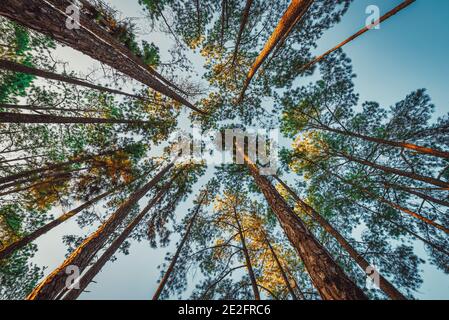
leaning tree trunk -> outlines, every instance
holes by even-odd
[[[105,41],[118,51],[160,80],[160,81],[184,94],[187,94],[176,85],[170,81],[166,79],[149,65],[145,64],[143,60],[134,55],[128,48],[115,38],[90,19],[86,18],[84,14],[80,14],[80,24],[89,31],[93,33],[98,37]],[[49,0],[54,5],[64,12],[67,6],[67,0]],[[79,0],[83,7],[92,6],[88,1],[84,0]]]
[[[437,223],[436,222],[421,215],[409,209],[403,207],[398,204],[391,201],[383,197],[373,193],[367,189],[360,186],[327,169],[324,168],[315,162],[311,160],[304,157],[303,159],[327,172],[329,174],[336,177],[343,182],[365,193],[371,198],[375,199],[380,202],[386,204],[391,207],[407,214],[428,224],[449,234],[449,229],[442,225]]]
[[[95,157],[111,155],[120,150],[116,150],[114,151],[107,151],[96,155],[92,155],[80,157],[76,157],[71,160],[61,163],[51,164],[45,167],[26,171],[0,178],[0,184],[4,184],[10,182],[23,178],[27,178],[40,173],[52,170],[60,169],[67,166],[75,163],[79,163],[94,159]]]
[[[114,119],[102,118],[80,117],[68,117],[52,115],[32,114],[14,113],[4,112],[0,112],[0,123],[30,124],[116,124],[139,125],[147,125],[152,122],[137,120],[128,120]]]
[[[259,170],[253,162],[245,155],[244,155],[248,168],[256,183],[264,195],[271,208],[276,215],[290,242],[301,258],[311,278],[312,282],[322,298],[325,300],[365,300],[368,298],[361,289],[346,275],[342,269],[333,259],[327,250],[322,246],[311,232],[307,228],[303,221],[292,210],[266,177],[260,175]]]
[[[107,93],[114,94],[122,95],[134,98],[139,99],[145,100],[145,98],[132,94],[109,88],[104,87],[89,83],[89,82],[74,78],[62,75],[52,72],[31,67],[12,61],[8,60],[0,59],[0,69],[6,70],[8,71],[27,74],[36,76],[42,78],[46,79],[59,81],[78,86],[81,86]]]
[[[361,159],[356,158],[352,156],[338,151],[335,155],[340,156],[348,160],[380,170],[384,171],[384,172],[393,174],[419,181],[420,181],[440,187],[449,188],[449,183],[435,178],[424,176],[411,172],[404,171],[402,170],[384,166],[379,164],[374,163],[367,160]]]
[[[265,230],[261,230],[264,234],[265,240],[274,259],[281,275],[293,300],[298,300],[298,298],[293,289],[291,285],[287,275],[279,259],[277,254],[272,246],[267,234],[266,234]]]
[[[190,220],[184,235],[182,238],[180,243],[160,283],[156,291],[153,296],[152,300],[158,300],[161,294],[173,271],[179,257],[180,253],[189,237],[196,218],[199,213],[202,206],[205,198],[207,194],[207,191],[205,191],[200,201],[197,205],[194,214]]]
[[[247,0],[246,3],[241,19],[240,27],[239,30],[236,41],[232,60],[231,64],[234,65],[237,59],[239,48],[244,30],[248,20],[250,11],[252,4],[253,0]]]
[[[10,109],[19,110],[40,111],[49,111],[70,112],[74,112],[81,113],[79,112],[92,113],[104,113],[106,112],[101,110],[87,109],[81,109],[65,108],[49,107],[45,107],[30,105],[20,105],[6,104],[0,103],[0,109]]]
[[[68,29],[65,23],[71,19],[64,11],[58,9],[58,6],[64,6],[64,10],[73,3],[67,0],[55,2],[50,0],[55,7],[46,1],[28,0],[3,0],[0,9],[0,15],[7,17],[29,28],[47,35],[62,43],[67,45],[101,62],[106,64],[128,76],[173,99],[197,112],[203,113],[184,98],[167,86],[162,83],[156,78],[146,69],[135,63],[129,56],[133,56],[132,52],[126,55],[114,48],[114,44],[100,37],[83,25],[79,28]],[[85,17],[82,22],[86,22]]]
[[[431,148],[421,146],[410,143],[404,142],[393,141],[364,135],[353,132],[342,130],[337,129],[326,126],[319,126],[325,130],[339,134],[348,136],[362,139],[368,141],[391,146],[407,149],[419,153],[447,159],[449,159],[449,152],[447,152]]]
[[[65,213],[56,219],[52,221],[40,228],[18,240],[14,242],[4,249],[0,250],[0,260],[8,258],[14,252],[23,248],[41,236],[52,230],[64,222],[68,220],[82,211],[87,208],[110,195],[123,186],[120,186],[95,197],[76,208],[72,210]]]
[[[239,219],[238,215],[234,206],[234,218],[236,222],[239,235],[246,263],[246,266],[251,283],[254,295],[255,300],[260,300],[260,295],[255,275],[247,247],[245,237]]]
[[[95,255],[104,245],[111,235],[129,215],[132,208],[157,184],[174,165],[174,162],[172,162],[158,173],[152,180],[133,193],[110,217],[75,250],[69,256],[63,263],[50,274],[28,295],[27,300],[46,300],[55,299],[66,286],[66,281],[67,277],[66,270],[67,266],[77,266],[81,274],[89,264]]]
[[[79,288],[69,290],[67,287],[59,296],[64,300],[76,300],[82,292],[83,292],[105,265],[117,251],[135,228],[144,218],[148,213],[165,195],[177,176],[176,174],[158,193],[136,217],[132,221],[112,243],[106,250],[86,272],[79,281]]]
[[[284,36],[288,31],[290,27],[299,17],[304,16],[311,3],[315,0],[293,0],[289,6],[262,50],[259,55],[254,62],[252,66],[249,71],[242,90],[239,100],[240,102],[243,101],[246,90],[255,74],[260,67]]]
[[[288,193],[292,196],[295,201],[304,211],[307,214],[320,224],[321,227],[335,238],[339,244],[343,247],[362,269],[362,270],[366,271],[370,264],[332,225],[327,221],[314,209],[306,203],[285,183],[277,176],[274,177]],[[398,290],[389,281],[379,274],[380,284],[379,282],[380,289],[384,291],[392,300],[406,300],[406,297]]]
[[[324,53],[308,63],[301,68],[300,71],[301,72],[305,71],[314,65],[322,60],[330,54],[341,48],[355,39],[362,35],[368,31],[373,27],[383,22],[396,14],[407,7],[411,4],[417,0],[407,0],[402,3],[384,15],[378,20],[373,23],[373,25],[364,27],[356,33],[339,44],[333,48]]]

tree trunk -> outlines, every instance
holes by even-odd
[[[283,279],[293,300],[298,300],[298,298],[295,293],[291,285],[287,275],[274,249],[271,244],[265,231],[266,230],[262,230],[264,234],[265,238],[265,240],[269,248],[271,253],[274,258]]]
[[[243,33],[248,20],[251,7],[253,0],[247,0],[246,3],[241,19],[240,28],[238,33],[234,51],[232,61],[232,63],[230,64],[234,65],[236,61]]]
[[[29,244],[41,236],[45,234],[69,219],[76,215],[82,211],[113,193],[121,187],[117,187],[96,197],[93,198],[77,208],[65,213],[56,219],[47,224],[42,227],[18,240],[2,250],[0,250],[0,260],[8,258],[14,252],[21,249]]]
[[[145,100],[141,97],[133,94],[126,93],[121,91],[100,86],[89,83],[89,82],[78,79],[39,69],[31,67],[12,61],[0,59],[0,69],[7,70],[13,72],[28,74],[47,79],[59,81],[74,85],[81,86],[97,90],[103,92],[122,95],[138,99]]]
[[[75,163],[79,163],[94,159],[95,157],[111,155],[120,150],[116,150],[114,151],[107,151],[96,155],[92,155],[80,157],[75,157],[71,160],[61,163],[51,164],[45,167],[26,171],[11,175],[6,177],[0,178],[0,184],[3,184],[14,181],[21,178],[26,178],[39,173],[52,170],[60,169],[64,167]]]
[[[367,298],[363,292],[344,272],[327,251],[307,228],[303,221],[292,210],[266,177],[260,175],[259,170],[254,163],[252,163],[248,157],[244,155],[248,168],[256,183],[264,195],[271,208],[276,215],[290,242],[301,258],[310,276],[313,283],[320,295],[325,300],[366,300]]]
[[[242,227],[240,223],[238,215],[236,210],[234,206],[234,218],[236,222],[240,239],[241,240],[242,250],[244,254],[246,265],[254,294],[254,299],[256,300],[260,300],[260,295],[254,271],[252,265],[250,257],[247,249],[245,237],[243,233]]]
[[[355,34],[345,40],[333,48],[321,55],[316,58],[305,65],[300,69],[300,73],[308,69],[312,66],[324,59],[325,57],[346,45],[348,43],[362,35],[368,31],[373,27],[381,23],[394,15],[411,4],[417,0],[407,0],[402,3],[384,15],[371,26],[364,27]]]
[[[128,216],[131,210],[165,175],[174,165],[174,161],[163,169],[149,182],[132,194],[95,232],[88,236],[78,248],[70,254],[68,258],[57,268],[50,274],[28,295],[27,300],[46,300],[55,299],[66,286],[67,275],[65,270],[69,266],[77,266],[81,274],[89,264],[97,252],[101,249],[112,234]]]
[[[315,210],[301,199],[292,189],[277,176],[273,177],[281,184],[283,188],[287,190],[289,194],[293,197],[295,201],[304,211],[307,214],[320,224],[320,226],[335,238],[338,242],[349,254],[356,262],[360,266],[362,270],[366,272],[367,268],[371,265],[362,255],[358,253],[354,247],[327,221]],[[389,281],[379,274],[379,278],[380,282],[379,285],[381,290],[385,292],[392,300],[406,300],[406,297],[398,290]]]
[[[371,137],[353,132],[336,129],[326,126],[320,125],[324,130],[344,135],[362,139],[368,141],[391,146],[398,147],[411,150],[423,154],[430,155],[442,158],[449,159],[449,152],[442,151],[434,149],[413,144],[405,142],[400,142],[387,140],[379,138]]]
[[[386,188],[391,188],[401,190],[408,193],[412,194],[424,200],[443,206],[449,207],[449,202],[443,200],[437,199],[431,196],[412,190],[409,188],[395,184],[391,184],[386,182],[383,182]]]
[[[166,79],[154,69],[150,66],[144,63],[144,61],[135,55],[123,44],[103,29],[97,24],[90,19],[86,18],[84,14],[80,14],[80,24],[89,31],[93,33],[125,56],[157,78],[162,82],[178,91],[186,96],[188,94],[185,92],[176,85],[170,81]],[[64,11],[67,7],[67,0],[48,0],[50,1],[61,10]],[[85,0],[80,0],[82,6],[88,6],[93,7]]]
[[[104,111],[91,109],[76,109],[66,108],[48,107],[44,107],[29,105],[22,105],[2,104],[0,102],[0,109],[14,109],[19,110],[40,111],[50,111],[71,112],[79,112],[100,113],[104,113]]]
[[[440,187],[449,188],[449,183],[441,180],[430,177],[424,176],[418,174],[397,169],[388,167],[381,165],[365,160],[356,158],[344,153],[338,152],[336,155],[343,157],[351,161],[377,169],[381,170],[385,172],[405,177],[415,180],[420,181]]]
[[[158,300],[165,286],[171,275],[172,271],[173,271],[184,245],[189,238],[191,229],[200,210],[206,196],[207,192],[205,190],[204,193],[199,203],[198,203],[194,213],[190,220],[184,235],[182,238],[180,243],[172,259],[170,264],[167,269],[157,289],[152,298],[152,300]]]
[[[94,124],[116,124],[139,125],[147,125],[151,123],[147,121],[135,120],[108,119],[106,118],[74,117],[68,117],[52,115],[43,115],[16,113],[0,112],[0,123],[12,123],[19,124],[23,123],[30,124]]]
[[[63,291],[59,296],[64,300],[76,300],[82,292],[83,292],[105,265],[117,251],[123,243],[129,236],[134,229],[139,224],[152,208],[155,205],[161,200],[171,186],[177,175],[175,175],[158,193],[136,217],[132,221],[112,243],[98,259],[81,278],[79,282],[79,289],[71,289],[65,288],[65,292]],[[68,294],[64,295],[67,290]]]
[[[243,101],[245,93],[252,79],[257,71],[273,50],[282,38],[288,31],[290,27],[297,19],[305,14],[313,1],[314,0],[293,0],[289,6],[262,50],[259,55],[254,62],[248,73],[247,77],[244,84],[243,89],[239,98],[239,102]]]
[[[154,90],[173,99],[199,113],[204,113],[196,108],[184,98],[162,83],[156,78],[146,69],[135,63],[128,57],[134,55],[130,53],[126,55],[114,48],[114,44],[110,43],[98,36],[94,32],[83,26],[79,28],[68,29],[66,25],[66,21],[70,21],[70,17],[61,10],[52,6],[45,1],[29,0],[3,0],[0,10],[0,15],[4,16],[17,22],[29,28],[47,35],[62,43],[67,45],[99,61],[148,86]],[[51,1],[53,5],[64,6],[64,10],[73,3],[67,0],[63,1]],[[83,22],[87,21],[83,18]]]
[[[302,158],[314,165],[319,167],[325,171],[329,174],[336,177],[340,180],[363,192],[372,198],[378,201],[388,205],[393,208],[403,212],[411,216],[437,228],[449,234],[449,229],[415,212],[403,207],[398,204],[388,200],[369,191],[368,189],[361,187],[337,174],[326,169],[324,169],[315,162],[306,158]]]

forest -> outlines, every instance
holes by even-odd
[[[449,299],[449,114],[447,52],[449,2],[438,9],[434,1],[412,0],[102,0],[0,0],[0,300],[140,299],[145,300],[400,300]],[[441,36],[409,30],[428,27]]]

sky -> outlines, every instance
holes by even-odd
[[[426,88],[436,107],[436,115],[440,116],[449,112],[449,64],[446,59],[449,47],[449,0],[418,0],[400,13],[381,24],[380,30],[371,30],[345,47],[344,50],[352,60],[354,72],[358,75],[355,81],[355,89],[360,95],[360,101],[377,101],[385,108],[401,100],[412,91],[421,88]],[[160,273],[157,267],[163,262],[166,252],[173,252],[176,240],[175,236],[169,247],[155,250],[145,242],[139,243],[133,242],[130,250],[130,254],[126,256],[119,254],[115,262],[107,264],[80,299],[150,299],[155,290]],[[401,0],[355,0],[340,23],[325,32],[324,36],[320,39],[315,53],[319,54],[333,47],[363,27],[368,16],[365,11],[369,5],[377,5],[382,14],[399,4]],[[70,221],[36,241],[39,249],[33,261],[40,266],[47,266],[46,274],[62,263],[67,250],[61,241],[62,235],[75,233],[87,235],[95,230],[97,226],[92,226],[81,231],[74,221]],[[424,283],[415,296],[419,299],[449,299],[449,278],[428,263],[423,266]],[[93,64],[92,60],[68,48],[58,48],[57,55],[70,63],[70,68],[79,71],[87,71]],[[136,0],[108,0],[112,5],[122,12],[124,17],[136,17],[140,26],[145,21],[142,17],[142,11]],[[140,38],[153,42],[160,47],[162,59],[172,42],[164,35],[159,33],[151,33],[142,27],[140,34]],[[182,218],[192,205],[192,195],[178,207],[176,214]],[[201,73],[202,58],[195,54],[188,55],[200,75]],[[207,174],[201,178],[195,189],[196,190],[210,178],[214,169],[209,169]],[[304,84],[315,79],[301,79],[298,84]],[[422,246],[417,244],[417,252],[422,253]],[[181,126],[187,126],[187,121],[181,121]]]

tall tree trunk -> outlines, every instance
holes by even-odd
[[[430,155],[442,158],[449,159],[449,152],[442,151],[435,149],[421,146],[410,143],[394,141],[378,138],[368,136],[349,131],[341,130],[333,128],[320,124],[320,128],[324,129],[324,130],[348,136],[362,139],[368,141],[391,146],[412,150],[412,151],[423,154]]]
[[[310,5],[314,0],[293,0],[289,6],[262,50],[259,55],[254,62],[252,66],[249,71],[242,90],[239,100],[240,102],[243,101],[246,90],[255,74],[260,67],[274,49],[279,42],[282,38],[288,31],[290,27],[297,19],[305,14]]]
[[[282,277],[293,300],[298,300],[298,298],[295,293],[291,285],[287,275],[282,264],[279,259],[277,254],[272,246],[267,234],[264,229],[262,231],[264,234],[265,240],[276,263],[278,267],[280,273]]]
[[[295,201],[304,211],[307,214],[320,224],[321,227],[334,237],[337,241],[349,254],[356,262],[360,266],[362,270],[366,271],[371,264],[360,254],[357,251],[331,224],[322,217],[319,213],[306,203],[285,183],[277,176],[273,176],[282,186],[292,196]],[[406,297],[398,290],[389,281],[379,274],[379,279],[380,281],[379,285],[381,290],[385,292],[392,300],[406,300]]]
[[[437,199],[431,196],[412,190],[411,189],[407,187],[389,183],[385,182],[383,182],[386,188],[391,188],[401,190],[408,193],[412,194],[424,200],[443,206],[449,207],[449,202],[443,200]]]
[[[318,291],[321,297],[326,300],[366,300],[367,298],[361,289],[348,277],[337,263],[333,259],[326,249],[320,244],[314,236],[307,228],[303,221],[296,215],[266,177],[260,175],[259,170],[253,162],[245,155],[244,155],[248,168],[256,183],[264,195],[271,208],[276,215],[290,242],[301,258],[308,272],[315,287]],[[239,150],[243,155],[243,150]]]
[[[44,107],[29,105],[18,105],[6,104],[0,103],[0,109],[13,109],[20,110],[41,111],[50,111],[71,112],[79,112],[100,113],[104,113],[104,111],[91,109],[76,109],[66,108],[48,107]]]
[[[56,73],[35,68],[31,67],[12,61],[0,59],[0,69],[1,69],[13,72],[28,74],[36,76],[41,78],[59,81],[74,85],[81,86],[89,88],[103,92],[122,95],[138,99],[145,100],[145,98],[132,94],[127,93],[117,90],[96,85],[90,83],[86,81],[62,75]]]
[[[339,152],[333,155],[340,156],[348,160],[380,170],[384,171],[384,172],[393,174],[419,181],[420,181],[440,187],[449,188],[449,183],[435,178],[424,176],[411,172],[404,171],[399,169],[388,167],[368,161],[369,160],[359,159],[345,153]]]
[[[49,124],[116,124],[139,125],[147,125],[152,122],[137,120],[128,120],[114,119],[102,118],[80,117],[68,117],[52,115],[32,114],[14,113],[4,112],[0,112],[0,123],[14,123],[18,124],[22,123],[31,124],[40,124],[44,123]]]
[[[67,0],[62,2],[30,0],[3,0],[0,10],[0,15],[4,16],[17,22],[29,28],[47,35],[62,43],[67,45],[99,61],[104,63],[128,76],[173,99],[199,113],[204,113],[195,107],[184,98],[167,86],[162,83],[146,69],[135,63],[128,57],[134,55],[131,53],[126,55],[115,49],[113,44],[95,34],[96,33],[83,26],[72,29],[67,28],[66,23],[71,18],[65,12],[53,6],[64,6],[64,10],[73,3]]]
[[[132,194],[95,232],[88,236],[78,248],[70,254],[68,258],[57,268],[51,273],[28,295],[27,300],[44,300],[55,299],[66,285],[67,274],[65,269],[69,266],[75,266],[79,268],[80,273],[82,273],[96,254],[104,245],[113,232],[117,229],[128,216],[131,210],[165,175],[174,165],[174,161],[164,168],[149,182]]]
[[[4,196],[20,192],[43,185],[48,184],[52,184],[52,185],[60,181],[66,181],[71,179],[72,175],[71,174],[66,172],[61,172],[63,173],[59,173],[45,177],[48,178],[46,179],[51,178],[51,179],[23,187],[10,190],[3,192],[0,193],[0,197],[4,197]],[[32,182],[38,179],[29,179],[25,181],[20,181],[18,182],[0,186],[0,190],[6,189],[14,186],[18,186],[24,183],[31,182]]]
[[[120,150],[116,150],[112,151],[106,151],[96,155],[92,155],[77,157],[75,157],[71,160],[64,162],[51,164],[45,167],[41,168],[34,169],[22,172],[8,176],[0,178],[0,184],[4,184],[10,182],[23,178],[27,178],[40,173],[52,170],[55,170],[63,168],[67,166],[75,163],[79,163],[91,160],[97,157],[111,155],[115,153]]]
[[[166,79],[154,69],[150,65],[145,64],[143,60],[139,58],[133,53],[123,44],[90,19],[86,18],[84,14],[80,14],[80,24],[89,31],[93,33],[107,43],[113,47],[113,48],[121,53],[145,70],[165,84],[173,88],[186,96],[188,94],[185,92],[172,82]],[[60,10],[64,11],[67,7],[67,0],[50,0],[53,5],[57,6]],[[93,7],[88,1],[84,0],[80,0],[82,6]]]
[[[253,0],[246,0],[246,4],[244,10],[242,14],[240,26],[236,41],[232,60],[231,64],[234,65],[236,61],[239,50],[239,48],[244,30],[248,20],[251,7]]]
[[[8,258],[14,252],[21,249],[29,244],[36,239],[50,231],[64,222],[68,220],[82,211],[87,208],[110,195],[123,186],[120,186],[95,197],[76,208],[72,210],[65,213],[56,219],[48,223],[42,227],[27,235],[11,244],[7,247],[0,251],[0,260]]]
[[[79,280],[79,289],[70,289],[66,288],[59,296],[64,300],[76,300],[82,292],[83,292],[105,265],[117,251],[135,228],[144,218],[148,213],[165,195],[178,175],[176,173],[171,180],[163,186],[163,187],[157,194],[137,216],[132,221],[112,243],[98,259]]]
[[[260,300],[260,295],[257,282],[249,254],[246,244],[245,236],[244,235],[236,209],[235,210],[235,207],[233,208],[234,212],[234,218],[237,225],[239,235],[242,247],[242,250],[244,254],[246,267],[247,268],[253,291],[255,300]]]
[[[360,30],[355,34],[345,40],[333,48],[321,55],[316,58],[305,65],[300,69],[300,73],[308,69],[320,61],[333,52],[344,46],[353,40],[357,38],[368,31],[373,27],[381,23],[394,15],[411,4],[417,0],[407,0],[402,3],[384,15],[378,20],[374,22],[374,25],[365,27]]]
[[[173,257],[157,289],[152,298],[152,300],[158,300],[161,294],[173,271],[178,259],[182,249],[183,249],[184,245],[188,239],[190,235],[191,229],[200,210],[203,204],[205,198],[207,194],[207,191],[203,191],[204,193],[200,201],[197,205],[194,214],[190,220],[184,235],[181,240]]]
[[[411,216],[437,228],[449,234],[449,229],[413,211],[403,207],[398,204],[384,198],[373,193],[367,189],[360,186],[327,169],[325,169],[313,161],[304,157],[303,159],[327,172],[329,174],[336,177],[343,182],[350,185],[355,188],[363,192],[372,198],[380,202],[388,205],[393,208],[403,212]]]

